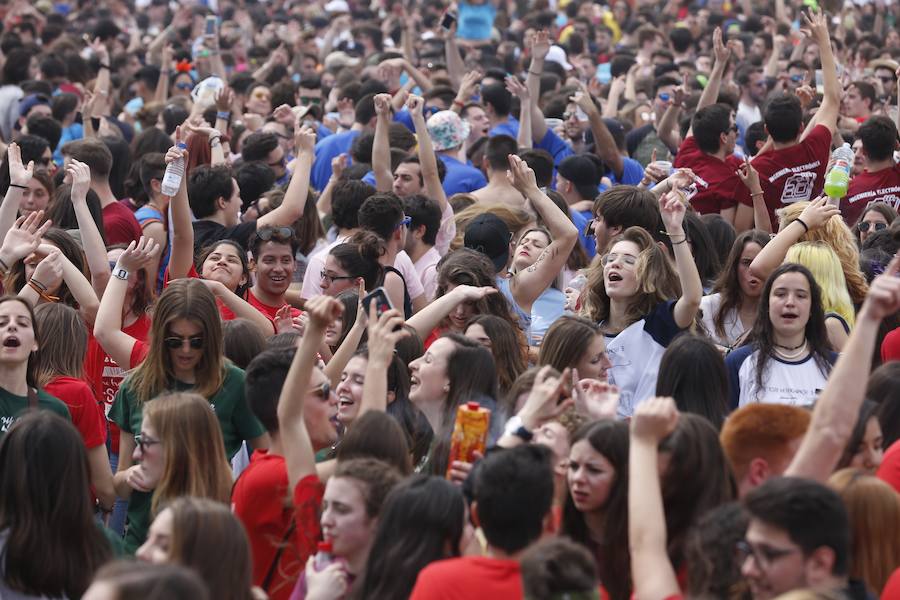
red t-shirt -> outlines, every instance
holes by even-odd
[[[257,450],[251,456],[249,465],[240,476],[234,486],[232,494],[232,509],[246,529],[251,546],[253,562],[253,585],[261,586],[272,565],[279,547],[285,546],[267,590],[269,597],[274,600],[288,600],[309,555],[301,556],[302,547],[299,528],[295,528],[287,544],[283,544],[287,532],[294,517],[294,512],[288,501],[288,477],[284,456],[270,454],[264,450]],[[316,503],[316,520],[320,501],[315,490],[306,488],[320,486],[316,477],[312,476],[300,481],[304,486],[304,498],[311,498]],[[311,547],[306,548],[311,553],[315,551],[315,540]],[[317,530],[313,535],[318,536]]]
[[[885,585],[880,596],[881,600],[900,600],[900,568],[897,568],[892,574]]]
[[[791,147],[766,152],[754,158],[752,164],[759,174],[760,182],[773,228],[778,222],[774,210],[799,201],[809,201],[821,194],[824,184],[824,176],[828,163],[832,137],[830,130],[825,126],[820,124],[815,127],[803,141]],[[748,206],[752,206],[752,199],[749,195],[740,202]]]
[[[890,485],[900,494],[900,442],[895,442],[888,448],[878,469],[876,474],[878,478]]]
[[[888,362],[894,360],[900,360],[900,328],[897,328],[888,333],[883,340],[881,347],[881,352],[882,362]]]
[[[252,292],[252,290],[248,290],[247,295],[247,302],[267,317],[270,321],[274,321],[276,314],[286,303],[279,306],[272,306],[262,303]],[[291,306],[291,317],[299,317],[303,312]]]
[[[900,209],[900,164],[893,167],[884,169],[874,172],[865,171],[854,177],[850,182],[847,195],[840,202],[841,213],[848,226],[854,226],[867,206],[880,202],[887,204],[896,210]]]
[[[90,334],[87,354],[85,358],[85,376],[107,417],[120,385],[124,378],[126,370],[119,366],[103,349],[94,337]],[[123,328],[123,332],[138,340],[144,341],[148,338],[151,325],[151,320],[148,314],[143,314],[135,322]],[[119,427],[113,422],[109,420],[109,431],[112,453],[117,455],[119,440]]]
[[[132,241],[138,242],[142,234],[141,228],[135,217],[133,212],[119,202],[113,202],[102,209],[102,215],[107,244],[109,245],[122,244],[128,244]]]
[[[523,595],[519,561],[513,560],[497,559],[479,556],[462,557],[437,561],[427,566],[420,572],[409,600],[468,600],[472,598],[489,598],[493,600],[521,600]]]
[[[222,321],[229,321],[236,318],[233,312],[218,298],[216,298],[216,303],[220,313],[220,317]],[[189,272],[187,274],[187,278],[193,278],[202,279],[196,269],[194,265],[191,265]],[[163,279],[163,288],[168,287],[170,280],[171,282],[168,268],[165,269]]]
[[[698,178],[691,188],[690,203],[699,214],[719,213],[723,210],[734,207],[745,196],[749,199],[749,191],[735,172],[743,165],[741,160],[732,154],[723,160],[702,151],[696,142],[692,135],[684,141],[678,151],[673,164],[677,168],[690,168]]]
[[[91,449],[106,444],[106,434],[105,417],[92,389],[84,380],[66,376],[56,378],[44,386],[44,391],[64,402],[68,408],[72,418],[73,423],[80,433],[86,448]]]

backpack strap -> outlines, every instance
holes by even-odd
[[[277,570],[281,557],[288,542],[296,527],[296,522],[293,517],[283,537],[276,553],[266,573],[266,575],[260,586],[264,591],[268,592],[269,585]]]

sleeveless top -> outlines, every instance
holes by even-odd
[[[385,266],[383,269],[383,273],[377,285],[383,285],[385,281],[388,272],[397,274],[400,278],[403,284],[404,302],[403,310],[404,312],[404,318],[409,319],[413,314],[412,304],[405,279],[400,271],[392,266]]]

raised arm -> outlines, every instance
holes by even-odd
[[[828,29],[828,19],[823,12],[810,10],[811,18],[804,13],[803,17],[819,47],[824,84],[824,95],[822,103],[811,121],[811,125],[806,134],[817,124],[825,125],[833,135],[835,132],[841,104],[842,87],[838,78],[835,61]]]
[[[317,198],[316,205],[320,218],[331,214],[332,210],[332,199],[334,187],[340,179],[344,169],[346,168],[348,156],[346,153],[342,153],[332,159],[332,173],[325,187]]]
[[[84,275],[63,253],[61,259],[63,270],[63,279],[76,302],[78,303],[80,313],[88,327],[93,326],[99,307],[99,301],[90,283]],[[49,244],[41,244],[36,251],[40,254],[47,255],[53,251],[56,247]]]
[[[550,48],[549,34],[545,29],[535,33],[532,41],[531,54],[531,59],[526,80],[526,85],[530,98],[531,139],[540,142],[546,134],[548,129],[543,113],[539,107],[541,77],[543,73],[546,56]]]
[[[87,193],[90,187],[90,168],[85,164],[70,158],[66,173],[65,183],[71,183],[71,199],[81,237],[82,244],[91,274],[91,283],[95,293],[98,298],[102,296],[110,278],[110,268],[103,239],[87,205]]]
[[[900,256],[895,256],[884,273],[873,280],[849,338],[814,409],[811,422],[797,453],[786,471],[785,476],[803,477],[825,482],[836,466],[851,436],[858,419],[859,410],[865,396],[865,385],[860,384],[871,370],[871,362],[880,324],[884,318],[900,310]]]
[[[437,165],[437,159],[427,127],[423,112],[424,100],[418,96],[411,95],[407,101],[407,106],[410,111],[415,128],[418,145],[418,154],[421,172],[427,196],[435,200],[443,213],[447,206],[447,199],[439,175]]]
[[[162,52],[160,72],[153,99],[154,102],[164,103],[168,99],[170,78],[170,71],[172,64],[173,49],[171,45],[166,45]]]
[[[731,54],[731,49],[723,44],[723,35],[721,29],[717,27],[713,35],[715,62],[707,84],[699,100],[696,110],[700,109],[713,104],[717,101],[721,85],[721,82]],[[686,137],[691,137],[693,134],[692,129],[689,129]]]
[[[445,54],[448,73],[452,85],[457,88],[459,87],[466,71],[466,67],[456,42],[456,37],[457,23],[455,19],[449,31],[445,32],[444,38],[445,44]]]
[[[358,348],[366,329],[367,319],[362,304],[362,300],[365,296],[365,283],[360,280],[358,291],[357,314],[353,325],[341,344],[326,365],[323,371],[335,388],[340,381],[343,370]]]
[[[94,93],[99,94],[104,98],[108,99],[111,87],[111,76],[108,51],[106,47],[99,38],[95,38],[90,47],[94,55],[99,59],[100,68],[95,82]]]
[[[682,329],[689,327],[693,322],[699,308],[703,294],[702,283],[687,240],[687,236],[683,228],[683,221],[686,211],[686,206],[681,200],[681,194],[669,193],[659,198],[660,211],[665,228],[672,245],[676,268],[682,288],[682,294],[675,304],[673,311],[673,316],[676,323]]]
[[[5,277],[18,261],[22,260],[38,249],[42,237],[52,224],[49,220],[42,223],[44,215],[43,211],[37,211],[27,216],[19,217],[10,229],[6,232],[0,245],[0,276]]]
[[[562,400],[565,396],[565,388],[564,384],[568,379],[568,370],[557,376],[551,375],[552,367],[546,364],[538,372],[535,378],[535,382],[523,406],[516,415],[521,422],[521,426],[527,431],[532,433],[541,425],[549,420],[556,418],[572,406],[574,402],[569,398]],[[498,440],[497,445],[503,448],[511,448],[523,444],[525,439],[512,433],[504,432],[503,436]]]
[[[580,107],[588,116],[591,128],[595,141],[595,152],[619,179],[623,175],[624,167],[623,158],[612,135],[609,131],[592,97],[584,84],[580,84],[582,89],[569,99]]]
[[[753,212],[754,228],[764,231],[768,233],[772,233],[772,225],[758,173],[749,160],[749,158],[745,157],[745,162],[737,172],[737,174],[749,191],[753,205]]]
[[[299,481],[305,477],[316,473],[314,449],[304,421],[304,405],[309,392],[318,347],[323,340],[326,328],[341,314],[342,306],[340,302],[328,296],[318,296],[309,300],[306,305],[309,321],[284,382],[277,409],[278,423],[286,461],[290,490],[294,489]]]
[[[572,222],[547,195],[538,188],[533,170],[517,155],[509,155],[509,168],[508,175],[511,183],[532,205],[543,220],[550,232],[551,242],[528,268],[515,274],[510,282],[510,290],[516,302],[523,311],[529,313],[534,302],[552,283],[565,267],[568,257],[578,240],[578,231]]]
[[[662,118],[657,125],[657,135],[669,149],[677,149],[680,145],[680,136],[677,131],[677,126],[682,110],[683,104],[686,98],[686,92],[684,88],[677,88],[674,93],[674,97],[669,102]]]
[[[519,98],[520,102],[519,127],[517,139],[518,148],[532,148],[534,141],[532,133],[532,129],[533,123],[530,115],[532,107],[530,91],[523,83],[519,81],[518,77],[510,75],[506,77],[505,84],[508,91],[514,96]]]
[[[21,150],[17,143],[13,142],[8,145],[7,156],[7,162],[10,175],[10,183],[0,208],[0,236],[4,237],[16,221],[18,217],[18,212],[22,196],[33,176],[34,162],[30,161],[26,168],[22,165]]]
[[[187,276],[194,263],[194,234],[187,191],[187,175],[182,180],[177,194],[170,199],[170,205],[173,227],[172,248],[168,267],[169,273],[169,279],[179,279]],[[170,148],[166,155],[165,160],[167,164],[181,158],[187,161],[187,151],[177,145],[182,141],[180,125],[175,131],[176,145]]]
[[[142,237],[138,243],[132,241],[120,257],[114,270],[115,276],[111,277],[101,301],[97,313],[93,332],[96,339],[107,354],[124,370],[132,369],[131,356],[136,339],[122,331],[122,317],[124,301],[128,285],[127,281],[129,277],[136,276],[136,271],[146,264],[160,250],[153,240]]]
[[[679,415],[672,398],[650,398],[636,408],[632,421],[629,448],[628,505],[629,550],[631,554],[631,570],[635,600],[656,600],[681,596],[679,584],[667,550],[667,529],[658,468],[658,446],[663,439],[676,429]]]
[[[393,176],[391,166],[389,135],[389,129],[391,121],[391,96],[387,94],[377,94],[374,99],[375,108],[377,117],[376,121],[375,134],[372,151],[372,168],[376,182],[376,190],[380,192],[391,192],[393,184]]]
[[[763,281],[783,262],[786,255],[791,246],[799,241],[809,230],[818,228],[825,224],[828,219],[840,214],[839,208],[828,203],[827,197],[823,196],[812,201],[804,208],[799,217],[781,228],[778,233],[760,252],[753,260],[749,268],[752,275]]]
[[[200,279],[215,296],[238,318],[244,319],[252,323],[264,337],[272,336],[275,331],[273,323],[264,315],[258,310],[232,291],[219,281],[203,279]]]
[[[297,158],[294,171],[284,197],[282,204],[277,208],[264,215],[257,220],[257,228],[267,226],[289,226],[302,217],[309,191],[311,170],[315,155],[315,132],[310,128],[303,125],[298,118],[295,128],[295,151]]]
[[[426,339],[448,314],[462,302],[476,302],[489,294],[499,292],[497,288],[491,286],[479,287],[460,285],[440,297],[435,299],[424,308],[416,313],[407,321],[408,325],[415,329],[420,338]]]
[[[368,321],[368,361],[365,376],[365,383],[358,417],[368,411],[374,411],[385,412],[387,405],[388,381],[387,374],[394,356],[394,352],[397,342],[409,335],[409,331],[401,327],[403,323],[403,314],[394,308],[378,316],[373,302],[370,307]]]

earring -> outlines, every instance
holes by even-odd
[[[449,384],[445,384],[443,390],[445,393],[449,393],[450,389],[450,388]]]

